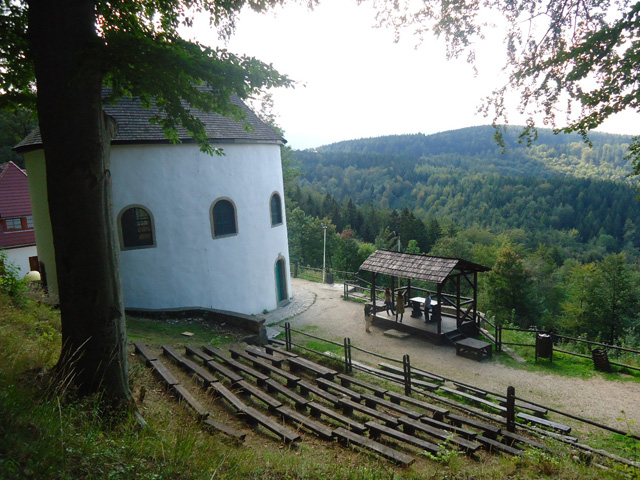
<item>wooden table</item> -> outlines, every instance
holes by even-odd
[[[418,317],[422,316],[423,305],[427,302],[425,297],[413,297],[409,300],[412,306],[412,310],[411,317]],[[437,305],[437,301],[433,299],[431,301],[431,306]]]
[[[480,361],[485,357],[492,358],[492,344],[487,342],[471,338],[466,338],[456,342],[456,354],[465,357]]]

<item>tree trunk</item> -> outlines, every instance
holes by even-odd
[[[49,0],[29,0],[29,33],[38,89],[37,106],[46,162],[48,198],[55,250],[62,324],[62,352],[58,365],[67,374],[73,374],[72,379],[82,395],[101,391],[110,403],[129,403],[131,399],[127,368],[125,323],[112,211],[108,156],[113,122],[103,115],[101,101],[102,73],[99,59],[100,39],[96,33],[95,4],[86,0],[72,0],[65,2],[53,2]]]

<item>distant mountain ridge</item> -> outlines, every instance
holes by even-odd
[[[540,130],[537,142],[530,147],[517,143],[519,128],[513,127],[505,133],[506,152],[502,154],[493,137],[494,130],[491,126],[467,128],[430,135],[397,135],[340,142],[315,149],[294,152],[302,170],[295,197],[301,203],[317,195],[328,195],[341,205],[351,202],[357,206],[367,206],[388,211],[407,208],[423,221],[435,219],[465,227],[476,225],[498,232],[510,229],[522,229],[542,239],[553,237],[557,231],[569,232],[582,242],[607,241],[618,246],[640,243],[640,205],[637,188],[639,180],[629,178],[630,166],[626,158],[630,136],[596,133],[590,135],[593,147],[586,144],[579,135],[555,135],[549,130]]]
[[[518,136],[523,127],[510,126],[504,135],[506,150],[504,154],[494,138],[495,129],[491,126],[480,126],[448,131],[429,135],[421,134],[394,135],[343,141],[316,148],[316,152],[326,154],[366,155],[375,166],[392,158],[397,162],[415,162],[421,159],[435,166],[462,168],[470,172],[498,173],[509,175],[543,176],[562,175],[626,181],[631,168],[625,158],[631,136],[593,132],[589,136],[594,147],[589,147],[578,134],[554,134],[552,130],[542,128],[538,132],[538,139],[531,147],[518,143]],[[337,163],[344,162],[338,157],[333,160]]]

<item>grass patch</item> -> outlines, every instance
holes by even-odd
[[[140,342],[151,345],[160,345],[168,343],[173,346],[183,346],[189,344],[205,344],[213,346],[219,346],[231,343],[237,343],[248,334],[225,330],[225,327],[208,321],[198,319],[186,320],[163,320],[127,317],[127,335],[131,343]],[[193,336],[185,336],[182,332],[191,332]]]
[[[452,451],[434,460],[413,451],[417,463],[403,470],[375,455],[321,440],[305,432],[303,441],[295,447],[284,445],[262,432],[241,424],[249,433],[244,444],[238,445],[223,435],[206,432],[191,412],[181,406],[162,388],[142,361],[132,357],[130,364],[131,388],[137,393],[145,387],[146,397],[136,405],[149,426],[142,429],[130,413],[107,417],[101,409],[100,398],[95,396],[78,400],[71,390],[56,384],[47,372],[55,364],[60,348],[60,320],[56,310],[27,302],[26,306],[17,306],[0,296],[0,476],[3,480],[32,479],[37,480],[91,478],[115,480],[194,480],[223,479],[298,480],[324,478],[334,480],[494,479],[509,478],[528,479],[547,478],[592,480],[603,478],[619,478],[619,472],[607,472],[571,461],[571,452],[555,445],[553,454],[529,454],[519,459],[482,453],[478,461]],[[237,334],[225,332],[208,323],[196,321],[166,322],[128,318],[130,339],[156,346],[165,343],[177,344],[192,341],[230,343]],[[313,340],[305,345],[323,352],[328,350],[343,354],[340,346]],[[238,422],[235,416],[211,400],[217,420]],[[612,436],[610,442],[622,441],[622,450],[634,447],[624,437],[617,439]],[[180,337],[185,329],[195,333],[194,337]],[[389,446],[400,448],[392,441]]]
[[[640,382],[640,372],[613,366],[611,372],[600,372],[595,370],[593,362],[590,358],[584,358],[560,352],[554,349],[552,361],[544,358],[535,359],[535,347],[529,347],[505,345],[524,359],[526,363],[516,361],[504,352],[497,356],[500,362],[513,368],[523,369],[534,372],[549,373],[571,377],[587,379],[601,375],[609,380],[628,381]],[[525,344],[535,344],[535,333],[503,331],[503,342]],[[561,349],[568,351],[567,345],[563,345]],[[610,361],[616,361],[612,356]]]

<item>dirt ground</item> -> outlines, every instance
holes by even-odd
[[[342,300],[342,285],[325,285],[294,278],[291,283],[294,300],[289,308],[281,309],[280,318],[270,316],[267,320],[267,326],[287,317],[293,328],[314,326],[313,335],[340,342],[345,337],[350,338],[352,345],[396,359],[402,359],[404,354],[409,354],[413,366],[484,389],[505,394],[508,386],[514,386],[518,397],[589,419],[626,431],[640,434],[640,383],[636,381],[609,381],[599,375],[586,379],[532,372],[503,365],[494,359],[479,362],[456,356],[454,347],[448,346],[436,346],[424,340],[411,337],[400,339],[384,336],[382,329],[374,325],[370,334],[366,333],[362,304]],[[632,423],[630,427],[620,420],[623,416]],[[357,352],[353,352],[353,359],[358,360]]]

